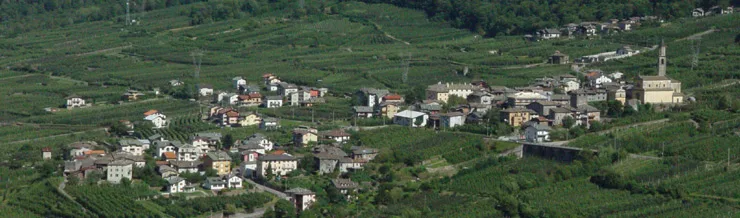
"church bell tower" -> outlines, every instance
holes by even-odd
[[[661,43],[659,51],[658,68],[658,76],[666,76],[666,60],[666,46],[663,40],[661,40]]]

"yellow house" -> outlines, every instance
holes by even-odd
[[[380,108],[380,112],[382,117],[386,117],[391,119],[398,113],[399,107],[396,105],[395,104],[391,104],[381,103]]]
[[[426,90],[427,100],[435,100],[437,101],[446,103],[448,101],[449,97],[449,90],[446,84],[441,84],[441,81],[440,83],[428,86]]]
[[[305,146],[309,144],[311,142],[318,142],[318,137],[317,130],[313,128],[305,127],[301,128],[297,128],[293,130],[293,141],[296,147],[297,146]]]
[[[248,113],[248,114],[241,117],[240,116],[239,123],[242,126],[250,126],[259,125],[261,122],[261,117],[256,113]]]
[[[500,119],[505,122],[514,127],[517,127],[530,120],[531,115],[537,113],[530,109],[522,108],[508,108],[510,109],[502,110],[500,113]]]
[[[208,152],[204,160],[204,168],[211,168],[215,170],[219,176],[228,175],[231,171],[231,158],[226,152],[220,151],[213,152]]]

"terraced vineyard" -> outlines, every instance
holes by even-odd
[[[155,191],[149,190],[147,186],[136,186],[139,188],[133,188],[117,186],[100,186],[94,185],[92,186],[70,186],[66,189],[75,199],[91,211],[101,217],[145,217],[151,214],[146,208],[134,201],[134,199],[153,196],[160,194]]]

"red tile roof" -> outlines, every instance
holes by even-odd
[[[280,155],[287,153],[283,150],[276,150],[272,152],[271,153],[271,154]]]
[[[85,151],[84,154],[87,155],[103,154],[105,154],[105,151],[103,150],[88,150],[90,151]]]
[[[251,98],[258,98],[258,99],[262,98],[262,95],[259,93],[250,93],[248,96]]]
[[[157,161],[154,163],[158,166],[164,165],[168,165],[168,161]]]
[[[402,98],[402,96],[395,94],[390,94],[392,95],[387,95],[383,97],[386,100],[401,100]]]
[[[177,157],[175,153],[173,152],[163,152],[164,157],[169,160],[170,159],[176,159]]]
[[[46,152],[51,152],[51,148],[47,147],[45,147],[41,149],[43,150],[41,151]]]
[[[158,111],[153,109],[151,110],[150,110],[144,113],[145,116],[148,116],[153,114],[158,113]]]
[[[238,117],[239,115],[239,113],[235,111],[231,110],[233,111],[230,111],[226,113],[227,117]]]
[[[249,100],[250,98],[250,96],[248,95],[239,95],[238,98],[240,100]]]

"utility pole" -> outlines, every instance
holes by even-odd
[[[315,121],[314,120],[314,111],[315,110],[311,109],[312,121],[312,125]]]
[[[125,23],[127,27],[128,26],[131,25],[130,12],[130,0],[127,0],[126,5],[126,19]]]

